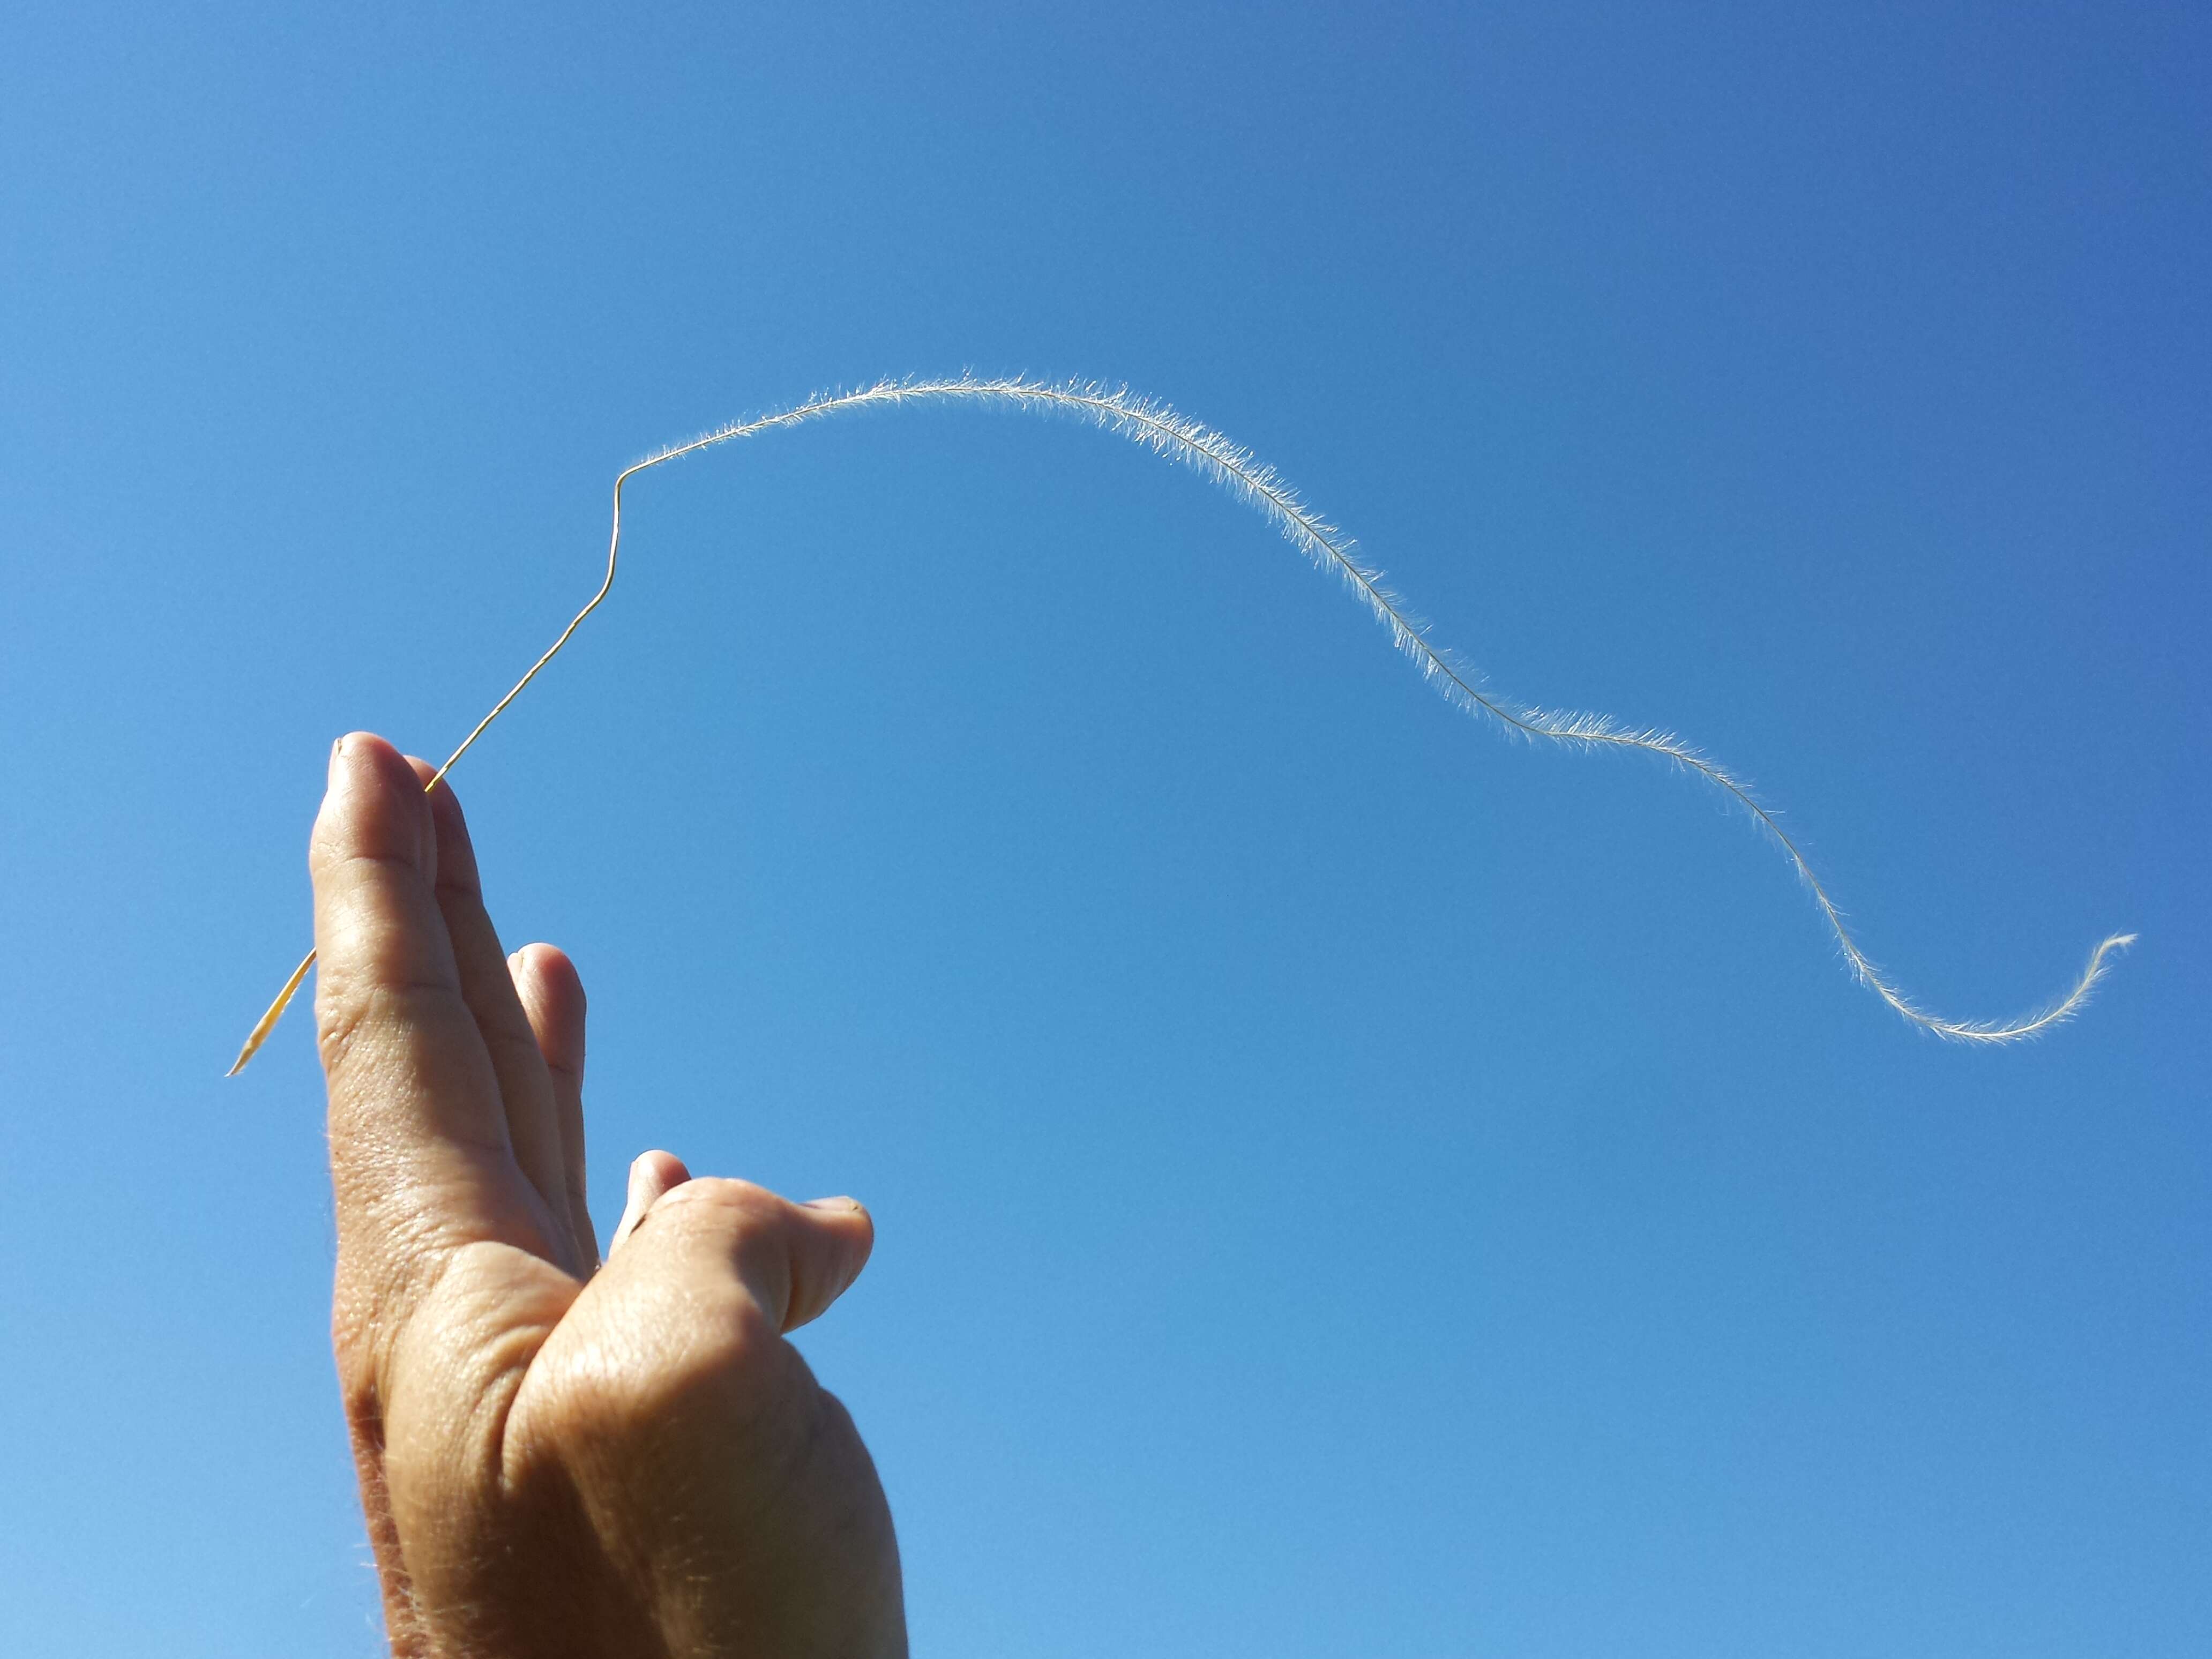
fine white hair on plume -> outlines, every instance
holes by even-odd
[[[922,402],[977,402],[1082,419],[1189,466],[1260,514],[1317,567],[1342,579],[1388,631],[1394,644],[1448,702],[1519,737],[1585,749],[1635,750],[1654,754],[1710,783],[1743,809],[1780,849],[1808,890],[1853,976],[1908,1022],[1943,1039],[1996,1046],[2026,1039],[2072,1017],[2107,972],[2110,957],[2136,941],[2131,933],[2101,940],[2070,989],[2036,1012],[2008,1022],[1948,1020],[1921,1009],[1864,954],[1835,902],[1795,841],[1742,781],[1670,732],[1629,728],[1601,714],[1547,709],[1518,703],[1484,689],[1479,672],[1429,639],[1426,627],[1358,554],[1353,540],[1311,508],[1274,469],[1217,431],[1127,388],[1091,381],[1048,382],[1021,378],[984,379],[965,374],[956,378],[885,380],[858,390],[818,393],[790,408],[722,427],[655,452],[623,470],[614,481],[611,540],[602,585],[550,646],[457,747],[425,787],[434,787],[565,644],[611,589],[619,561],[623,487],[640,472],[714,447],[842,412]],[[230,1073],[241,1070],[264,1041],[316,959],[311,951],[250,1035]]]

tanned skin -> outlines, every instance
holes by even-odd
[[[898,1560],[890,1516],[871,1460],[844,1408],[817,1383],[784,1334],[823,1313],[861,1271],[872,1243],[869,1215],[850,1199],[795,1204],[742,1181],[694,1177],[668,1152],[647,1152],[631,1167],[627,1209],[603,1265],[585,1201],[584,991],[567,957],[542,944],[506,955],[487,915],[463,814],[446,783],[425,794],[430,768],[365,733],[339,742],[311,848],[320,974],[315,1009],[325,1078],[338,1243],[332,1329],[341,1387],[393,1653],[400,1659],[890,1659],[907,1653]]]

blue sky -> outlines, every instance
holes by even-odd
[[[917,1651],[958,1656],[2185,1655],[2212,1647],[2212,1040],[2206,785],[2212,25],[2189,6],[812,7],[141,8],[19,8],[0,76],[0,715],[17,782],[0,795],[0,1188],[15,1253],[0,1287],[0,1649],[31,1654],[368,1654],[375,1612],[325,1345],[331,1222],[312,1046],[297,1014],[242,1080],[218,1073],[307,937],[302,850],[330,738],[358,726],[442,755],[591,590],[613,471],[667,440],[839,383],[965,369],[1122,379],[1229,431],[1296,479],[1507,694],[1680,729],[1781,804],[1883,964],[1946,1014],[2005,1016],[2060,988],[2106,931],[2144,937],[2080,1023],[2021,1050],[1967,1054],[1917,1036],[1850,985],[1780,858],[1705,791],[1655,765],[1505,744],[1446,708],[1337,588],[1195,477],[1079,428],[951,410],[827,423],[654,473],[633,494],[626,585],[459,774],[503,932],[567,946],[592,992],[593,1190],[604,1228],[636,1150],[872,1206],[878,1258],[805,1347],[869,1435],[900,1519]]]

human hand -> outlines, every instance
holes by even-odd
[[[860,1659],[906,1654],[900,1575],[890,1517],[870,1458],[848,1417],[782,1335],[823,1311],[859,1273],[872,1243],[869,1216],[848,1199],[796,1205],[743,1182],[694,1178],[666,1152],[646,1153],[631,1169],[628,1206],[604,1267],[584,1201],[583,989],[566,957],[543,945],[504,957],[484,907],[465,822],[450,788],[378,738],[356,733],[337,744],[311,848],[320,972],[316,1016],[325,1078],[338,1244],[332,1327],[341,1388],[394,1652],[401,1659],[693,1659],[696,1656]]]

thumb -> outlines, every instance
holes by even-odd
[[[820,1316],[857,1278],[873,1249],[873,1220],[858,1201],[842,1196],[796,1204],[746,1181],[712,1178],[665,1180],[683,1165],[666,1153],[647,1154],[633,1167],[629,1207],[616,1238],[624,1273],[684,1280],[734,1277],[773,1328],[786,1333]]]

